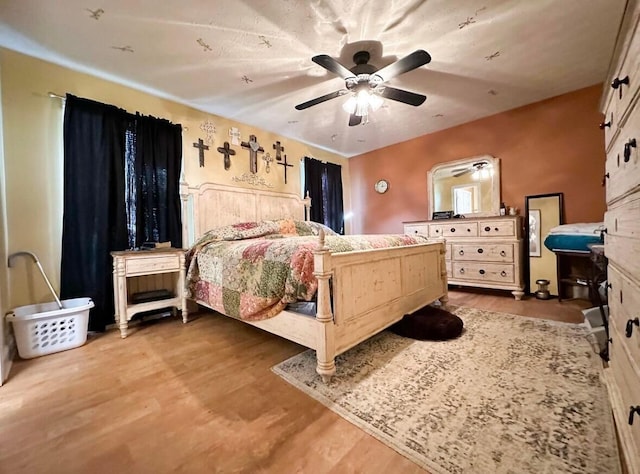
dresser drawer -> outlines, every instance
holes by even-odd
[[[624,418],[628,418],[630,411],[630,407],[640,406],[640,375],[631,364],[623,347],[620,343],[621,336],[615,328],[611,331],[610,358],[609,362],[613,375],[621,400],[621,410]],[[634,445],[635,453],[640,453],[640,416],[637,412],[633,419],[633,424],[629,426],[628,421],[625,426],[629,431],[631,435],[630,437]]]
[[[479,222],[479,235],[483,237],[500,236],[509,236],[513,237],[516,236],[516,222],[513,220],[497,220],[495,221],[483,221]]]
[[[429,227],[429,237],[478,237],[478,229],[477,222],[450,222],[445,224],[431,224]]]
[[[608,269],[608,282],[611,286],[608,295],[608,300],[610,312],[610,323],[616,327],[621,337],[621,342],[625,347],[632,360],[635,367],[640,375],[640,327],[630,322],[640,317],[640,287],[618,271],[615,266],[610,265]],[[625,336],[627,327],[630,327],[630,337]]]
[[[489,244],[485,243],[477,244],[452,244],[452,260],[457,261],[476,261],[491,262],[514,263],[514,244]]]
[[[614,208],[610,208],[605,214],[604,222],[608,235],[640,239],[640,196],[637,196],[632,199],[627,200]]]
[[[487,282],[507,283],[515,283],[514,272],[514,266],[509,264],[489,263],[465,262],[458,262],[454,261],[452,269],[452,279],[467,280]]]
[[[606,199],[607,203],[612,203],[629,193],[640,185],[640,109],[636,109],[633,113],[626,125],[621,129],[607,155],[605,167],[606,191]],[[631,146],[634,142],[636,146]]]
[[[428,236],[429,234],[429,225],[425,223],[426,224],[405,224],[404,227],[404,234],[409,234],[407,235],[416,234],[422,234]]]
[[[126,261],[126,273],[128,277],[139,273],[142,274],[148,274],[165,272],[170,271],[178,271],[180,268],[180,260],[178,255],[174,254],[170,254],[166,255],[161,255],[145,257],[127,258]]]

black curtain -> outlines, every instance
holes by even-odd
[[[128,245],[126,210],[124,204],[125,179],[124,156],[126,131],[128,127],[127,113],[121,109],[68,94],[66,98],[64,124],[64,202],[61,280],[61,295],[63,299],[90,296],[96,305],[90,315],[89,330],[100,331],[105,329],[106,324],[113,322],[114,312],[113,304],[112,263],[109,251],[126,249]]]
[[[305,195],[308,193],[311,199],[310,220],[324,224],[340,234],[344,234],[343,192],[341,174],[341,166],[330,163],[325,163],[305,156],[304,164],[305,170]]]
[[[325,173],[326,191],[324,194],[323,206],[325,211],[325,224],[338,233],[344,234],[344,221],[343,198],[343,192],[341,174],[341,166],[333,163],[325,163]]]
[[[173,247],[182,248],[181,204],[179,192],[179,181],[181,165],[182,143],[181,126],[173,124],[166,120],[136,115],[134,163],[136,185],[135,190],[135,247],[139,247],[144,242],[171,242]]]
[[[311,199],[311,204],[309,220],[315,222],[324,223],[323,198],[323,182],[324,167],[322,162],[305,156],[304,164],[305,178],[305,189],[304,196],[308,195]]]
[[[162,119],[132,114],[113,106],[67,95],[64,124],[64,204],[61,279],[61,298],[91,297],[96,305],[89,317],[89,330],[102,332],[108,324],[114,322],[112,262],[110,251],[139,247],[145,241],[159,242],[170,241],[174,247],[182,247],[181,214],[179,187],[182,147],[181,127]]]

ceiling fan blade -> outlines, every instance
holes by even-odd
[[[349,126],[353,126],[358,125],[362,122],[362,116],[354,115],[356,114],[351,114],[349,120]]]
[[[426,96],[407,91],[386,86],[384,86],[384,90],[380,91],[380,95],[391,100],[402,102],[410,105],[417,106],[421,105],[426,100]]]
[[[312,61],[339,76],[345,79],[351,77],[355,77],[353,73],[348,69],[337,61],[331,57],[327,55],[317,55],[312,58]]]
[[[385,82],[399,75],[417,68],[430,62],[432,57],[425,50],[417,50],[405,57],[377,71],[375,74],[381,77]]]
[[[329,100],[335,98],[339,97],[348,93],[348,90],[340,90],[313,99],[295,106],[295,109],[302,110],[318,104]]]

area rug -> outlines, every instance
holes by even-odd
[[[315,372],[315,351],[308,350],[274,367],[273,371],[292,384],[433,474],[442,473],[619,473],[620,468],[607,391],[601,379],[602,363],[589,341],[587,325],[567,324],[464,307],[449,309],[464,320],[465,330],[459,338],[448,341],[415,341],[384,331],[338,357],[336,361],[337,373],[327,386]]]

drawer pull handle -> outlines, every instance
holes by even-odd
[[[462,255],[460,256],[464,255],[464,250],[460,250],[459,253],[459,255]]]
[[[439,233],[441,231],[438,229],[436,229],[436,233]]]
[[[456,229],[455,228],[451,228],[450,231],[450,232],[454,233]]]
[[[629,162],[631,155],[631,148],[636,148],[637,144],[636,143],[636,139],[632,137],[624,146],[624,161],[625,163]]]
[[[622,99],[622,90],[621,85],[629,85],[629,77],[628,75],[621,79],[616,77],[611,83],[611,87],[615,90],[615,89],[619,89],[619,98]]]
[[[499,229],[497,227],[493,230],[498,231]]]
[[[483,229],[487,232],[488,232],[492,229],[488,226],[487,226]]]
[[[629,319],[626,324],[626,328],[625,333],[626,337],[628,338],[632,337],[633,330],[633,326],[640,326],[640,318],[637,317],[633,319]]]
[[[480,268],[479,272],[482,276],[483,275],[486,273],[485,270],[481,269]]]
[[[636,414],[640,415],[640,406],[630,406],[629,418],[628,421],[629,425],[633,425],[634,418],[634,414]]]
[[[469,228],[467,228],[467,232],[471,232],[471,229]]]
[[[478,248],[477,251],[480,255],[481,254],[483,253],[483,249],[482,248]]]
[[[459,271],[460,274],[464,274],[465,272],[464,268],[461,268]]]
[[[507,275],[506,271],[502,270],[504,271],[501,271],[501,275],[502,277],[506,277]]]
[[[605,127],[611,127],[611,121],[605,122],[604,121],[599,124],[599,128],[602,130],[604,130]]]
[[[506,256],[506,252],[503,250],[501,251],[500,252],[500,256],[504,257]]]

